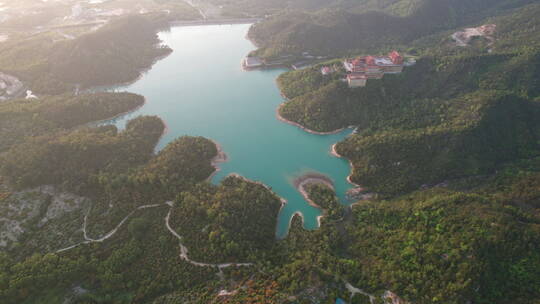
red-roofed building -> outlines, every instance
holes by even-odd
[[[371,65],[375,65],[375,59],[377,59],[373,56],[369,55],[370,56],[366,56],[365,59],[366,64]]]
[[[352,60],[348,60],[344,61],[344,66],[347,71],[353,73],[364,73],[366,70],[367,64],[366,66],[365,58],[361,57]]]
[[[391,59],[394,64],[398,65],[402,65],[404,62],[404,60],[402,56],[396,51],[391,51],[393,52],[389,53],[389,58]]]
[[[343,64],[345,68],[349,73],[347,77],[350,87],[354,87],[365,86],[365,80],[363,85],[361,85],[361,77],[356,77],[361,75],[366,79],[381,79],[386,73],[401,73],[404,65],[404,58],[396,51],[388,53],[388,56],[366,56],[345,60]],[[352,82],[349,76],[353,77]]]

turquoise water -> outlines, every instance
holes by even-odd
[[[249,25],[219,25],[211,26],[177,27],[159,34],[163,42],[174,50],[171,55],[155,64],[146,74],[133,84],[116,89],[145,95],[147,103],[138,110],[113,122],[122,128],[128,119],[141,115],[156,115],[163,118],[169,129],[160,142],[158,150],[174,139],[184,135],[203,136],[219,142],[229,158],[228,162],[220,164],[221,171],[212,179],[215,184],[228,174],[237,173],[249,179],[263,182],[288,202],[281,211],[278,219],[277,238],[286,236],[291,217],[296,212],[303,213],[305,229],[316,229],[318,225],[317,218],[322,212],[309,205],[294,187],[291,181],[306,172],[313,171],[325,174],[333,180],[338,194],[343,201],[345,192],[352,187],[345,181],[350,169],[347,161],[331,156],[330,151],[331,145],[345,138],[352,131],[348,130],[332,135],[314,135],[278,120],[275,115],[276,109],[283,100],[274,81],[283,70],[245,71],[241,70],[241,59],[255,47],[245,38]]]

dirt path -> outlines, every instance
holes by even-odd
[[[60,253],[77,247],[83,244],[98,242],[102,242],[108,239],[114,235],[132,215],[138,210],[162,206],[165,204],[153,204],[149,205],[145,205],[137,207],[136,209],[132,211],[125,217],[121,221],[115,228],[103,236],[97,239],[89,238],[87,232],[87,219],[91,209],[89,208],[84,218],[82,227],[83,235],[85,241],[76,244],[68,247],[57,250],[56,253]]]
[[[375,296],[368,293],[367,293],[361,289],[355,287],[348,282],[346,281],[344,281],[346,289],[350,292],[350,299],[352,299],[356,294],[360,294],[369,297],[370,302],[371,304],[375,304],[376,297]]]
[[[121,222],[112,230],[108,233],[102,237],[98,239],[93,239],[89,237],[88,237],[86,228],[87,226],[87,218],[90,212],[90,208],[84,218],[83,229],[84,240],[91,242],[102,242],[113,236],[124,223],[138,210],[163,206],[165,204],[153,204],[151,205],[146,205],[140,206],[134,210],[130,212],[127,216],[123,218]]]
[[[410,304],[410,302],[405,301],[396,294],[389,290],[386,290],[380,297],[383,301],[384,304]],[[356,294],[360,294],[368,297],[371,304],[375,304],[377,297],[362,290],[352,285],[347,281],[343,281],[347,290],[350,292],[350,301]]]
[[[179,241],[180,248],[181,250],[180,257],[187,262],[193,265],[201,267],[213,267],[218,268],[221,272],[221,269],[231,267],[242,267],[253,266],[253,263],[223,263],[219,264],[207,263],[199,262],[191,260],[188,255],[188,249],[182,242],[182,238],[170,225],[170,216],[172,212],[173,206],[172,202],[165,203],[170,206],[169,212],[167,214],[165,218],[165,223],[167,228]]]
[[[87,226],[88,216],[90,212],[90,207],[85,216],[82,228],[85,241],[73,245],[68,247],[57,250],[56,253],[60,253],[77,247],[84,244],[99,242],[102,242],[112,237],[136,211],[145,209],[154,208],[162,206],[169,206],[169,210],[165,218],[165,224],[170,233],[174,235],[179,240],[180,250],[180,257],[187,262],[198,267],[209,267],[218,268],[221,274],[222,269],[232,267],[246,267],[253,266],[253,263],[204,263],[191,260],[188,255],[188,249],[182,242],[182,236],[177,233],[170,225],[170,218],[174,204],[172,201],[168,201],[162,204],[157,204],[143,205],[138,207],[125,216],[116,227],[102,237],[96,239],[88,237],[87,230]]]

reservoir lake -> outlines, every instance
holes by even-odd
[[[340,200],[345,204],[345,192],[353,187],[345,180],[351,169],[347,161],[330,155],[331,146],[350,134],[351,130],[329,135],[317,135],[306,132],[296,127],[280,121],[276,117],[276,110],[283,101],[275,81],[285,69],[244,71],[241,67],[241,60],[256,47],[245,38],[250,25],[246,24],[230,25],[212,25],[175,27],[158,35],[164,44],[172,48],[174,53],[158,62],[138,80],[132,84],[115,88],[116,91],[127,91],[145,96],[146,104],[134,112],[111,121],[122,129],[128,120],[141,115],[155,115],[163,119],[168,128],[158,145],[158,151],[175,139],[185,135],[206,137],[220,144],[229,161],[219,164],[220,170],[211,181],[216,184],[230,173],[237,173],[251,180],[259,181],[267,185],[278,195],[288,201],[278,215],[276,236],[281,239],[287,235],[291,218],[296,213],[302,213],[305,229],[316,229],[321,210],[309,205],[293,185],[294,179],[308,172],[317,172],[328,176],[333,182]]]

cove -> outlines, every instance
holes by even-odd
[[[302,213],[305,229],[316,229],[321,211],[307,203],[293,185],[293,180],[307,172],[319,172],[332,179],[341,202],[345,202],[345,192],[352,187],[345,179],[350,172],[348,161],[330,155],[330,146],[351,134],[350,130],[330,135],[310,134],[294,126],[279,121],[276,117],[276,109],[283,101],[275,82],[277,76],[286,70],[268,70],[244,71],[241,67],[241,59],[256,47],[245,37],[250,25],[246,24],[231,25],[215,25],[176,27],[159,34],[161,41],[173,49],[172,54],[158,62],[138,80],[132,84],[114,89],[137,93],[146,97],[146,104],[136,111],[111,122],[122,128],[128,120],[141,115],[158,115],[166,124],[168,129],[158,145],[158,150],[182,135],[203,136],[219,143],[229,158],[227,162],[220,164],[220,170],[211,181],[216,184],[227,175],[235,173],[267,185],[278,195],[288,201],[281,210],[277,222],[276,236],[281,239],[287,235],[291,218],[296,213]]]

